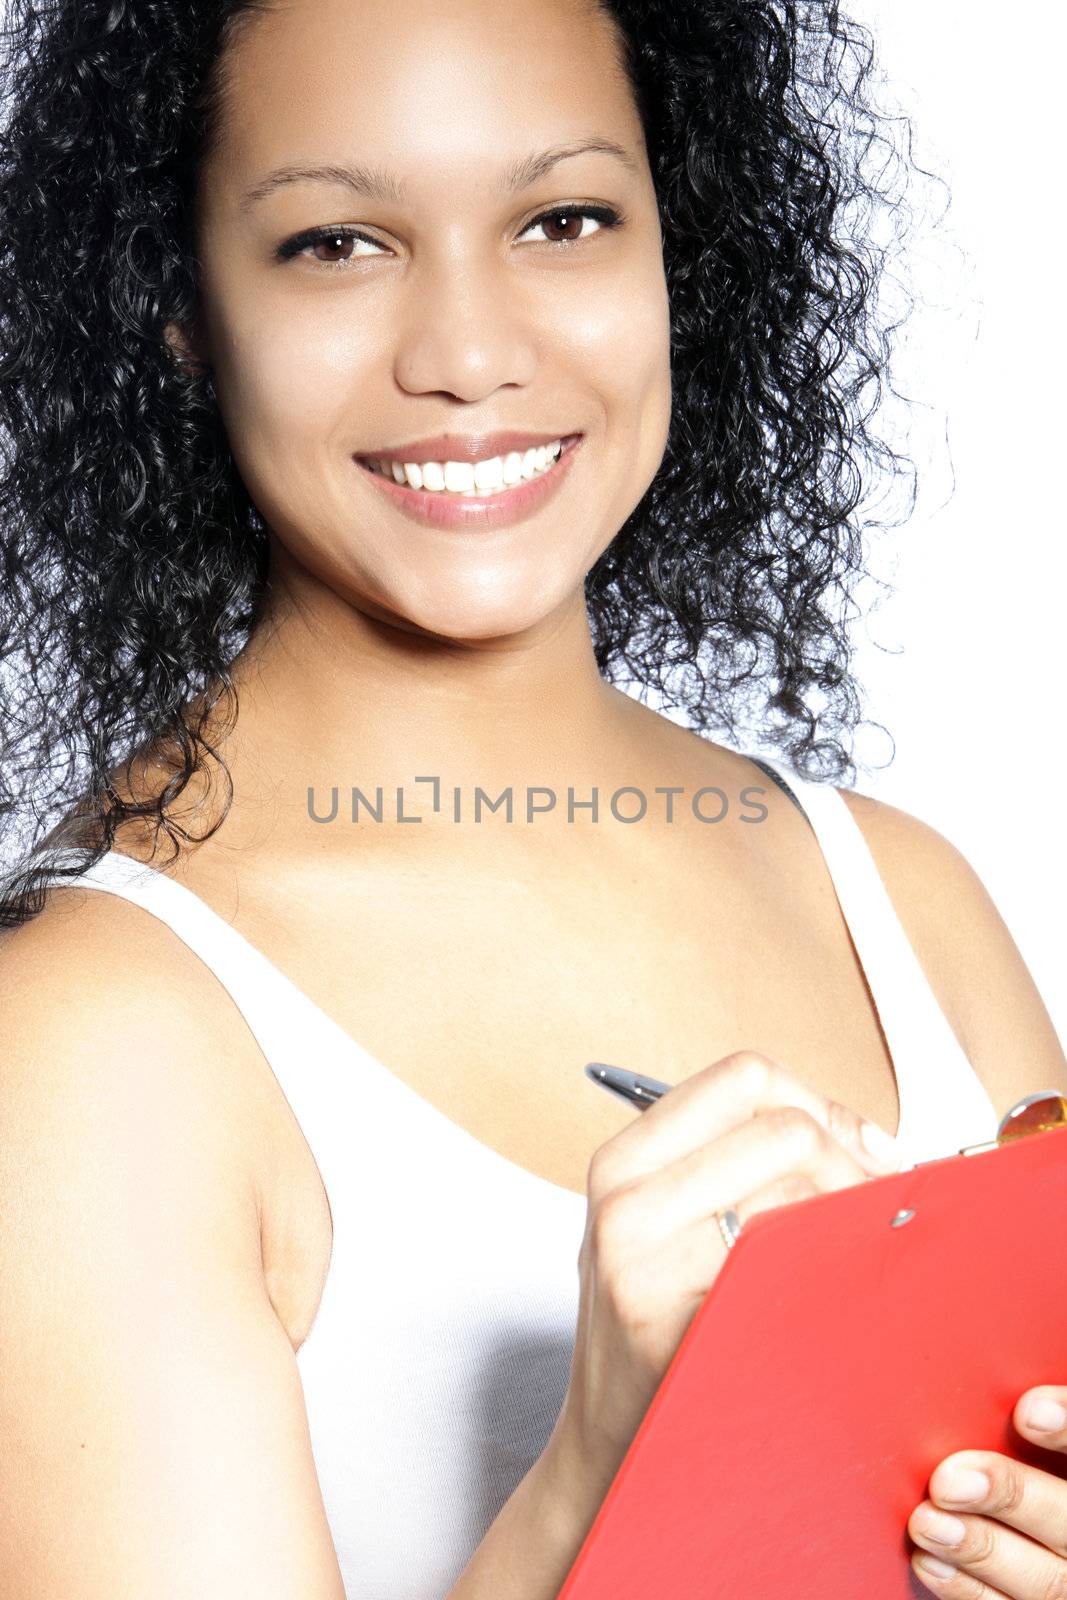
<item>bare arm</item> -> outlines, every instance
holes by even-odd
[[[294,1351],[265,1291],[255,1186],[225,1099],[225,1071],[203,1018],[167,986],[135,982],[129,947],[84,937],[96,912],[86,907],[85,918],[29,924],[0,943],[0,1395],[4,1435],[0,1457],[0,1592],[6,1599],[153,1600],[343,1600],[343,1586],[320,1495]]]
[[[862,831],[905,930],[943,1008],[999,1116],[1016,1100],[1039,1089],[1057,1089],[1067,1095],[1067,1059],[1043,1000],[1011,934],[983,882],[961,851],[933,827],[904,811],[865,795],[840,791]]]
[[[595,1478],[558,1427],[547,1447],[504,1506],[448,1595],[447,1600],[555,1600],[607,1493],[613,1474]]]

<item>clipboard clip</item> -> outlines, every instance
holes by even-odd
[[[1057,1091],[1038,1091],[1021,1099],[1011,1106],[1000,1120],[995,1139],[960,1149],[956,1154],[965,1155],[988,1151],[1019,1138],[1061,1127],[1067,1126],[1067,1099]],[[921,1162],[914,1165],[928,1164]]]

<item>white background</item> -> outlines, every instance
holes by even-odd
[[[911,271],[917,304],[897,366],[896,386],[923,402],[911,412],[911,449],[922,471],[917,511],[905,527],[878,537],[872,569],[895,585],[857,630],[855,672],[867,692],[865,714],[889,727],[896,753],[883,734],[868,729],[857,746],[858,788],[925,819],[961,849],[988,887],[1033,974],[1062,1040],[1067,1041],[1067,981],[1064,931],[1067,861],[1062,835],[1063,596],[1067,583],[1061,474],[1065,413],[1061,391],[1067,358],[1064,311],[1062,74],[1067,44],[1063,7],[1027,2],[996,22],[980,9],[916,0],[854,0],[850,11],[873,30],[895,103],[912,114],[917,159],[949,182],[953,201],[941,227],[919,226]]]

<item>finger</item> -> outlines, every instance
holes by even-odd
[[[651,1249],[645,1237],[637,1273],[631,1272],[631,1285],[639,1278],[643,1295],[652,1306],[677,1299],[683,1291],[692,1297],[695,1310],[706,1294],[708,1285],[721,1269],[730,1248],[714,1224],[703,1214],[695,1223],[664,1232]],[[811,1196],[819,1191],[813,1180],[805,1174],[790,1173],[740,1200],[733,1207],[743,1228],[748,1219],[759,1212]],[[635,1209],[633,1222],[621,1226],[632,1244],[635,1228],[642,1226]],[[650,1209],[645,1202],[648,1188],[642,1187],[641,1215],[647,1219]]]
[[[913,1571],[932,1592],[945,1595],[948,1600],[981,1600],[1002,1594],[1010,1597],[1067,1592],[1067,1484],[1061,1478],[999,1455],[969,1452],[945,1458],[930,1479],[931,1499],[916,1508],[908,1525],[912,1537],[921,1549],[912,1558]],[[1056,1451],[1067,1448],[1067,1388],[1047,1385],[1026,1391],[1016,1404],[1013,1421],[1020,1434]],[[981,1472],[988,1480],[988,1489],[968,1500],[953,1492],[952,1469],[960,1466]],[[945,1516],[958,1525],[947,1530],[957,1541],[945,1544]],[[975,1515],[978,1507],[987,1515]]]
[[[865,1182],[868,1175],[825,1128],[795,1106],[781,1106],[729,1129],[716,1140],[651,1173],[613,1195],[616,1210],[626,1212],[625,1232],[647,1252],[667,1249],[671,1239],[689,1228],[706,1237],[714,1212],[732,1206],[740,1216],[751,1209],[749,1199],[768,1186],[789,1188],[791,1175],[800,1175],[801,1181],[790,1197],[796,1199]]]
[[[1006,1595],[1011,1600],[1031,1600],[1035,1596],[1067,1594],[1067,1563],[1038,1542],[988,1517],[941,1512],[931,1501],[925,1501],[913,1511],[907,1530],[919,1548],[912,1556],[912,1568],[926,1586],[948,1600],[979,1600]]]
[[[962,1567],[955,1567],[948,1558],[948,1552],[934,1553],[921,1549],[912,1553],[911,1570],[924,1586],[924,1593],[932,1593],[944,1600],[1022,1600],[1019,1596],[1007,1596],[1004,1591],[994,1589]]]
[[[1028,1390],[1018,1400],[1012,1420],[1020,1434],[1050,1450],[1067,1451],[1067,1387],[1046,1385]]]
[[[955,1600],[976,1600],[988,1590],[1022,1600],[1034,1594],[1067,1593],[1067,1485],[1059,1478],[1005,1456],[990,1452],[959,1452],[939,1463],[930,1479],[930,1497],[913,1511],[907,1530],[917,1545],[936,1559],[933,1568],[915,1559],[914,1570],[930,1588]],[[951,1576],[937,1570],[938,1561],[953,1568]]]
[[[709,1227],[708,1215],[702,1212],[694,1223],[677,1229],[653,1255],[655,1260],[664,1264],[663,1278],[669,1289],[671,1284],[690,1283],[696,1296],[703,1298],[709,1280],[718,1272],[730,1248],[712,1223]],[[778,1206],[809,1198],[820,1191],[814,1179],[806,1173],[791,1172],[731,1203],[742,1229],[751,1217]],[[677,1250],[677,1261],[670,1260],[667,1250]]]
[[[772,1059],[754,1051],[737,1051],[686,1078],[600,1148],[599,1173],[608,1189],[681,1159],[695,1149],[763,1111],[791,1105],[805,1112],[843,1144],[866,1171],[882,1174],[902,1166],[901,1151],[894,1140],[850,1108],[830,1099],[803,1083]],[[863,1127],[874,1130],[890,1148],[889,1161],[870,1153],[861,1138]]]
[[[1061,1560],[1067,1560],[1067,1482],[1053,1474],[1000,1453],[971,1451],[955,1453],[938,1464],[929,1481],[929,1498],[939,1506],[958,1515],[969,1511],[993,1518],[1044,1545]]]
[[[790,1204],[802,1199],[807,1199],[820,1192],[817,1182],[808,1172],[792,1171],[752,1191],[734,1202],[733,1208],[736,1212],[741,1226],[751,1217],[784,1204]]]

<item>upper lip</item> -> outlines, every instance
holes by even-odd
[[[414,463],[455,461],[474,463],[515,452],[521,452],[572,437],[564,432],[538,433],[519,431],[503,431],[498,433],[463,437],[453,434],[442,434],[402,445],[360,452],[356,459],[374,461],[383,459],[405,463]]]

